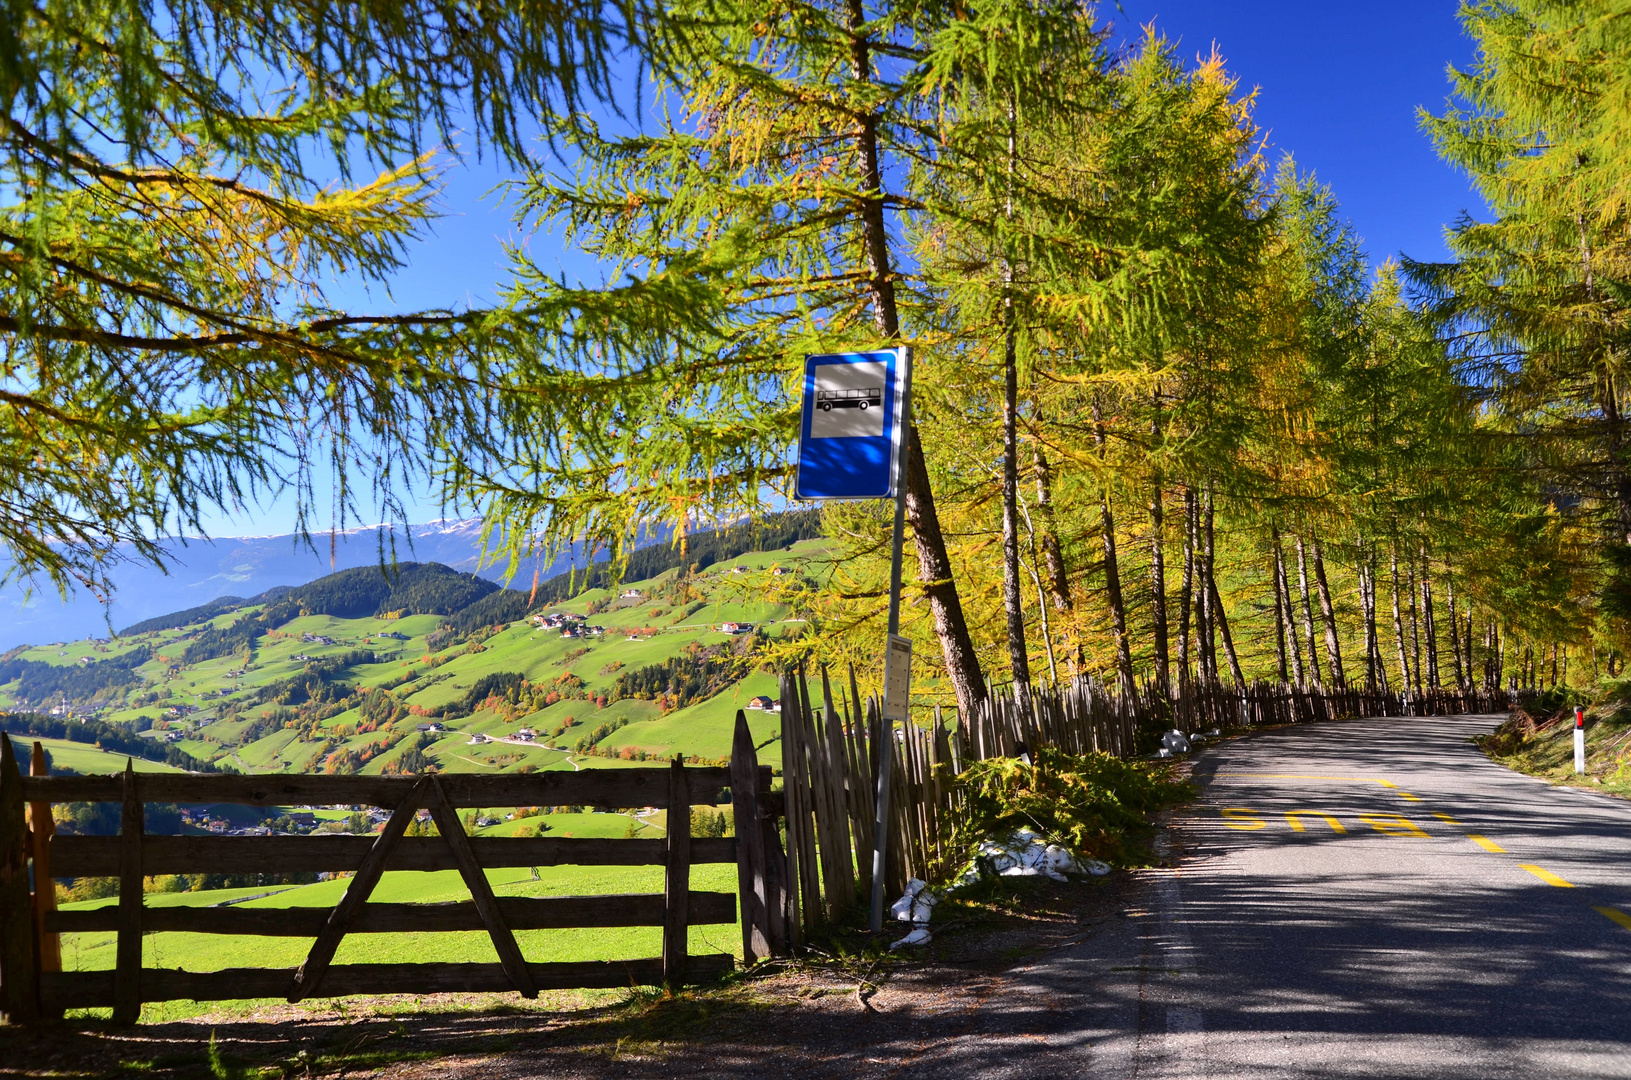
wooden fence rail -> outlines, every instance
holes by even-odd
[[[684,767],[491,776],[460,774],[416,777],[262,776],[136,773],[130,765],[117,776],[47,776],[39,743],[29,777],[22,776],[9,738],[0,734],[0,1010],[11,1021],[30,1021],[82,1007],[112,1006],[117,1022],[134,1022],[143,1003],[188,998],[207,1001],[278,996],[291,1000],[352,994],[517,991],[529,997],[544,989],[680,984],[716,978],[735,964],[731,954],[688,955],[688,927],[734,923],[741,902],[745,954],[750,961],[785,948],[783,868],[778,821],[783,800],[770,790],[770,769],[759,766],[741,714],[730,767]],[[146,836],[143,806],[151,804],[372,805],[392,810],[377,836]],[[334,908],[146,908],[142,880],[159,873],[352,871],[345,893]],[[456,807],[575,805],[667,808],[669,827],[664,839],[473,838],[466,835]],[[314,943],[300,968],[186,972],[143,968],[142,935],[158,932],[310,937]],[[494,896],[484,871],[495,867],[571,865],[663,865],[663,893],[531,898]],[[348,934],[486,930],[498,955],[498,963],[331,964],[339,945]],[[662,956],[629,961],[537,963],[523,957],[514,930],[661,926]],[[385,871],[458,869],[472,897],[467,902],[427,904],[370,903],[369,896]],[[51,806],[70,801],[118,802],[122,825],[118,836],[55,836]],[[114,971],[63,972],[58,934],[91,931],[116,933]],[[118,877],[118,904],[90,910],[56,911],[53,878]],[[690,837],[690,806],[717,803],[728,790],[738,834],[721,840]],[[689,870],[698,863],[737,863],[737,894],[692,890]],[[429,810],[439,836],[404,836],[420,809]]]

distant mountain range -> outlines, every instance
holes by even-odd
[[[297,586],[335,571],[379,563],[383,543],[386,561],[391,559],[391,533],[381,525],[337,532],[331,556],[328,534],[314,534],[308,547],[294,536],[230,537],[169,542],[166,547],[173,558],[167,573],[144,563],[129,562],[112,570],[117,593],[107,608],[79,589],[65,602],[47,583],[27,597],[25,587],[14,585],[0,591],[0,651],[25,643],[38,644],[103,635],[149,618],[200,605],[223,596],[251,597],[277,586]],[[482,567],[479,519],[430,522],[396,531],[396,560],[439,563],[501,583],[507,570],[507,559]],[[576,548],[537,568],[541,578],[568,570],[582,555]],[[523,564],[516,581],[530,585],[534,567]]]

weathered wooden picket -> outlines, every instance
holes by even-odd
[[[28,1021],[78,1007],[112,1006],[116,1021],[134,1022],[144,1002],[394,993],[517,991],[529,997],[547,989],[686,983],[714,978],[733,967],[731,954],[688,955],[688,926],[735,922],[738,896],[689,889],[691,865],[736,862],[748,962],[784,948],[780,799],[770,791],[770,769],[759,767],[741,716],[731,767],[684,767],[499,775],[450,774],[416,777],[256,776],[126,772],[111,776],[47,776],[37,743],[30,777],[21,776],[10,740],[0,734],[0,1009],[13,1021]],[[390,809],[390,818],[376,836],[145,836],[142,804],[367,805]],[[179,873],[284,873],[352,870],[346,893],[334,908],[145,908],[143,877]],[[607,808],[658,807],[669,814],[665,839],[471,838],[464,832],[456,808],[565,804]],[[299,969],[238,969],[192,972],[142,967],[142,934],[163,931],[315,938]],[[490,868],[559,865],[663,865],[665,893],[541,898],[495,897],[483,871]],[[499,963],[330,964],[345,934],[485,929],[494,944]],[[523,957],[513,930],[612,926],[663,926],[662,956],[629,961],[537,963]],[[385,870],[459,870],[473,899],[454,904],[370,904],[369,895]],[[50,806],[71,801],[118,802],[123,809],[119,836],[55,836]],[[115,931],[116,961],[113,971],[61,971],[59,933]],[[119,877],[118,906],[70,912],[56,910],[53,877]],[[729,788],[738,835],[721,839],[691,838],[690,806],[716,803]],[[407,837],[406,829],[421,808],[429,809],[440,836]]]

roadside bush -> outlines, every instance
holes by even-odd
[[[1099,752],[1077,756],[1046,748],[1036,751],[1034,765],[1014,758],[994,758],[973,763],[958,778],[966,793],[965,811],[954,836],[959,845],[970,849],[982,839],[1029,826],[1080,855],[1122,864],[1142,861],[1135,837],[1147,828],[1146,814],[1193,798],[1193,784],[1167,779],[1166,767],[1124,761]]]

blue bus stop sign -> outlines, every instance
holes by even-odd
[[[807,355],[795,495],[801,500],[894,498],[903,483],[910,380],[910,354],[906,347],[862,353]]]

